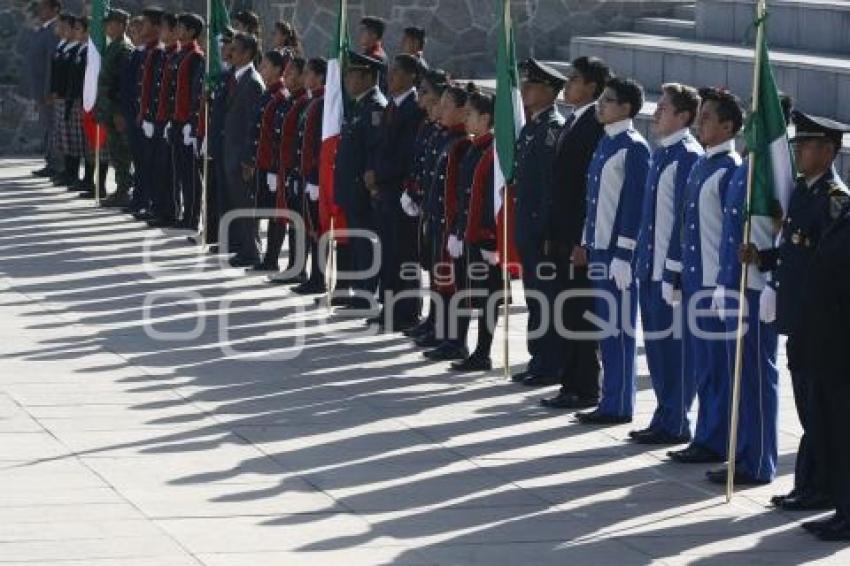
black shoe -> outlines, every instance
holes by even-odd
[[[229,266],[236,268],[243,268],[250,267],[256,264],[256,260],[247,258],[240,258],[239,256],[235,256],[229,260]]]
[[[786,497],[776,506],[780,509],[787,511],[816,511],[833,509],[834,506],[828,497],[817,494],[812,494],[804,493],[793,497]]]
[[[266,264],[265,262],[259,262],[254,265],[246,269],[246,273],[260,273],[279,272],[279,266]]]
[[[293,288],[292,292],[299,295],[308,295],[321,294],[326,293],[326,287],[321,284],[307,282],[299,285]]]
[[[438,339],[434,333],[429,333],[414,340],[415,345],[420,348],[435,348],[442,344],[442,341]]]
[[[408,329],[401,331],[403,335],[410,338],[417,338],[426,334],[433,331],[433,326],[427,319],[414,326]]]
[[[440,361],[463,360],[468,356],[468,352],[466,348],[449,342],[444,342],[434,349],[424,352],[423,351],[423,356],[434,361]]]
[[[385,318],[382,313],[375,316],[367,318],[365,322],[365,326],[377,326],[380,328],[384,328],[386,323]]]
[[[492,368],[492,363],[491,358],[474,354],[463,360],[457,361],[450,364],[450,369],[455,372],[464,373],[482,371],[490,371]]]
[[[734,485],[739,486],[752,486],[765,485],[771,482],[768,480],[761,480],[741,471],[736,470],[734,478]],[[715,470],[710,470],[706,472],[706,476],[707,480],[715,484],[726,485],[728,474],[726,468],[720,468]]]
[[[514,374],[510,378],[512,382],[517,383],[523,382],[526,378],[532,375],[532,372],[526,370],[521,372]]]
[[[331,306],[340,307],[347,306],[353,298],[347,295],[345,291],[335,291],[331,299]],[[318,297],[314,299],[314,305],[323,306],[327,303],[327,297]],[[274,283],[274,281],[270,279],[269,283]]]
[[[783,501],[789,498],[795,498],[799,495],[795,487],[791,492],[785,495],[777,495],[772,497],[770,501],[773,506],[779,507]]]
[[[637,437],[650,434],[655,431],[651,428],[647,427],[646,429],[633,430],[628,433],[629,438],[636,439]]]
[[[169,219],[154,217],[147,221],[148,226],[152,228],[168,228],[174,226],[174,221]]]
[[[125,195],[120,195],[116,193],[109,196],[102,200],[101,201],[101,206],[111,208],[121,208],[127,206],[129,202],[129,198]]]
[[[638,444],[662,446],[668,446],[686,444],[692,440],[690,435],[675,436],[660,430],[650,430],[642,434],[640,430],[634,435],[630,434],[632,441]]]
[[[47,166],[42,168],[31,172],[32,175],[38,177],[49,177],[53,176],[56,172],[51,168]]]
[[[850,541],[850,521],[844,519],[837,521],[828,527],[815,534],[820,540],[830,542],[845,542]]]
[[[560,383],[560,378],[550,375],[546,375],[531,373],[520,383],[527,387],[539,387],[555,385]]]
[[[74,182],[74,178],[64,174],[60,174],[50,178],[53,185],[58,187],[63,186],[67,186]]]
[[[627,417],[612,415],[608,415],[600,412],[599,409],[593,411],[584,413],[578,413],[574,416],[577,423],[584,424],[600,424],[605,425],[612,424],[623,424],[632,422],[632,417]]]
[[[845,520],[842,516],[836,513],[831,516],[824,519],[807,521],[802,523],[801,526],[810,533],[817,534],[822,531],[831,528],[836,524]]]
[[[540,404],[544,407],[552,409],[566,410],[575,409],[582,409],[594,407],[598,404],[598,398],[594,397],[584,397],[571,393],[562,391],[557,396],[549,398],[544,398],[540,400]]]
[[[684,449],[677,451],[668,451],[667,456],[678,463],[695,464],[722,463],[724,459],[711,450],[695,443],[693,443]]]

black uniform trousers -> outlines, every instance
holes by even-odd
[[[527,348],[531,357],[527,369],[531,374],[555,377],[560,376],[562,371],[562,361],[558,354],[558,343],[552,315],[553,309],[552,298],[557,295],[557,271],[556,266],[549,257],[544,257],[540,250],[536,249],[520,249],[522,272],[522,278],[528,314],[527,325]]]
[[[372,199],[373,221],[381,247],[380,269],[379,276],[380,300],[384,302],[385,313],[387,300],[392,302],[390,323],[399,326],[407,326],[417,323],[422,307],[421,295],[413,296],[415,291],[421,288],[421,280],[418,269],[411,269],[415,262],[416,252],[417,222],[403,212],[399,198],[399,192],[391,189],[383,189],[379,195]],[[404,298],[395,299],[398,293],[405,293]]]
[[[197,154],[194,146],[184,144],[182,136],[182,124],[177,124],[172,127],[179,134],[174,141],[175,174],[176,188],[175,201],[179,201],[182,206],[182,224],[188,228],[197,229],[199,220],[202,187],[201,170],[202,161]]]
[[[455,261],[455,270],[459,277],[458,283],[461,290],[474,292],[460,300],[459,308],[466,311],[473,309],[479,311],[477,318],[478,328],[476,347],[473,356],[489,358],[495,330],[498,320],[499,307],[504,301],[504,297],[498,300],[490,300],[504,291],[504,279],[501,267],[489,264],[484,258],[480,247],[475,245],[464,245],[464,256]],[[468,329],[472,317],[468,315],[459,315],[458,324],[460,345],[465,346]]]
[[[789,368],[791,375],[794,398],[799,420],[803,429],[795,465],[795,481],[794,490],[800,494],[815,494],[822,495],[827,485],[823,471],[819,470],[816,461],[813,440],[821,431],[814,428],[811,417],[814,400],[811,395],[810,385],[812,377],[807,370],[807,347],[803,338],[789,335],[787,341],[786,348]]]
[[[240,218],[231,221],[227,251],[236,253],[239,259],[249,262],[257,263],[259,259],[259,243],[257,219],[249,214],[255,207],[254,191],[249,191],[249,187],[253,182],[253,178],[246,183],[242,177],[241,165],[237,163],[225,164],[227,186],[227,190],[222,192],[221,210],[228,212],[237,210],[242,213]]]

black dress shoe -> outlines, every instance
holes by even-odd
[[[646,429],[633,430],[628,433],[628,435],[631,439],[635,439],[640,436],[646,435],[655,432],[652,428],[647,427]]]
[[[829,498],[818,494],[813,494],[803,493],[794,497],[786,497],[776,506],[781,509],[787,511],[810,511],[827,510],[835,508]]]
[[[307,282],[299,285],[293,288],[292,292],[299,295],[309,295],[326,293],[326,287],[321,284]]]
[[[785,495],[778,495],[771,497],[770,501],[773,506],[779,507],[784,500],[790,498],[797,498],[798,493],[795,487],[791,492]]]
[[[836,513],[825,519],[806,521],[801,524],[802,528],[814,534],[817,534],[822,531],[827,529],[840,522],[846,520],[842,516]]]
[[[382,313],[375,316],[367,318],[365,322],[365,326],[377,326],[381,328],[385,326],[386,322],[385,318]]]
[[[442,340],[439,340],[434,333],[429,333],[414,340],[415,345],[420,348],[435,348],[442,344]]]
[[[453,362],[450,366],[450,369],[455,372],[464,373],[482,371],[490,371],[492,368],[492,363],[491,358],[477,355],[472,355],[463,360]]]
[[[679,436],[675,436],[663,431],[658,430],[656,431],[649,431],[644,434],[639,433],[630,437],[636,444],[664,446],[677,445],[686,444],[691,441],[690,435]]]
[[[257,260],[246,258],[240,258],[239,256],[235,256],[229,260],[229,266],[236,268],[244,268],[254,266]]]
[[[101,199],[101,206],[109,208],[121,208],[127,205],[129,199],[125,196],[121,196],[115,194]]]
[[[583,424],[619,424],[630,423],[633,419],[630,417],[604,414],[597,409],[592,412],[578,413],[575,416],[576,422]]]
[[[544,398],[540,400],[540,404],[544,407],[552,409],[566,410],[575,409],[584,409],[594,407],[598,404],[598,397],[583,397],[572,393],[564,392],[560,392],[557,396],[549,398]]]
[[[142,209],[137,213],[132,216],[137,220],[147,222],[155,219],[155,217],[150,210]]]
[[[423,351],[423,356],[434,361],[440,361],[463,360],[468,356],[468,352],[465,348],[449,342],[444,342],[434,349],[424,352]]]
[[[555,385],[560,383],[560,378],[550,375],[537,374],[531,373],[520,383],[527,387],[539,387]]]
[[[667,456],[673,460],[680,463],[690,464],[723,463],[723,458],[709,449],[693,442],[683,450],[667,452]]]
[[[147,221],[148,226],[152,228],[166,228],[174,226],[174,221],[169,219],[163,218],[154,217]]]
[[[836,522],[816,533],[816,535],[820,540],[830,542],[845,542],[850,541],[850,521],[843,519]]]
[[[259,262],[254,265],[246,269],[246,272],[251,273],[262,273],[277,272],[279,271],[279,267],[275,265],[269,265],[263,262]]]
[[[53,169],[46,166],[42,168],[31,172],[32,175],[38,177],[51,177],[55,173]]]
[[[514,374],[510,378],[512,382],[516,383],[520,383],[524,381],[528,377],[533,374],[530,371],[527,370]]]
[[[417,338],[423,335],[433,331],[433,325],[427,320],[425,320],[416,325],[411,328],[402,331],[403,335],[410,338]]]
[[[768,480],[761,480],[741,471],[736,470],[734,478],[734,485],[739,486],[750,486],[765,485],[771,482]],[[713,470],[706,471],[706,477],[709,482],[726,486],[728,474],[726,467]]]

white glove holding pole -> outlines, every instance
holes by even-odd
[[[662,282],[662,298],[669,306],[674,307],[681,303],[682,298],[680,290],[676,290],[673,285],[667,282]]]
[[[725,303],[726,291],[724,286],[719,285],[715,289],[712,295],[711,309],[715,311],[721,320],[725,318]]]
[[[145,137],[149,139],[153,138],[154,132],[154,127],[153,123],[146,121],[142,121],[142,127]]]
[[[182,132],[184,138],[190,138],[192,132],[191,125],[187,123],[183,125]]]
[[[463,250],[463,241],[459,239],[453,234],[449,236],[447,244],[447,250],[452,258],[457,259],[461,257]]]
[[[207,154],[207,137],[204,137],[201,143],[201,145],[199,155],[205,156],[206,158]]]
[[[410,217],[418,217],[420,213],[419,207],[411,198],[405,191],[401,196],[400,200],[403,211]]]
[[[267,184],[269,188],[270,192],[276,192],[278,180],[278,177],[276,173],[270,173],[267,173],[266,178]]]
[[[319,199],[319,186],[314,184],[307,183],[305,188],[305,192],[311,202],[317,202]]]
[[[169,138],[169,134],[171,127],[171,122],[167,122],[164,127],[163,132],[163,138],[167,140]]]
[[[623,291],[627,290],[632,284],[632,271],[631,264],[628,262],[619,258],[614,258],[610,264],[609,273],[609,277],[614,280],[618,290]]]
[[[499,257],[497,252],[494,252],[486,250],[481,250],[481,254],[484,260],[489,264],[494,266],[498,264]]]
[[[768,285],[765,286],[760,295],[759,304],[759,317],[762,322],[767,324],[772,323],[776,320],[776,307],[777,297],[775,289]]]

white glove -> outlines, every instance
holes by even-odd
[[[276,173],[269,172],[266,176],[267,183],[271,192],[276,192],[278,178]]]
[[[449,236],[446,248],[452,258],[456,259],[461,257],[463,250],[463,241],[459,239],[453,234]]]
[[[773,323],[776,319],[776,307],[777,297],[775,289],[768,285],[765,286],[760,295],[759,306],[759,318],[764,323]]]
[[[609,277],[614,280],[619,291],[624,291],[630,287],[632,283],[632,271],[631,264],[628,262],[619,258],[614,258],[610,264]]]
[[[184,135],[183,142],[185,146],[192,146],[192,145],[197,143],[197,142],[196,138],[189,136],[188,137]]]
[[[419,205],[414,202],[412,198],[406,193],[401,193],[401,208],[404,212],[404,213],[412,218],[416,218],[419,214]]]
[[[715,311],[720,319],[725,319],[725,301],[726,291],[724,286],[720,285],[715,288],[715,289],[712,295],[711,309]]]
[[[147,121],[143,121],[142,126],[143,131],[146,138],[151,139],[154,134],[154,127],[153,123]]]
[[[182,129],[182,133],[184,137],[184,139],[191,137],[191,125],[187,123],[186,125],[185,123]]]
[[[497,252],[494,252],[485,250],[481,250],[482,257],[487,263],[494,266],[498,264],[499,257]]]
[[[205,136],[201,143],[199,154],[200,155],[206,156],[207,154],[207,137]]]
[[[319,200],[319,186],[314,184],[307,183],[305,188],[305,192],[307,195],[310,201],[315,202]]]
[[[681,291],[674,288],[673,285],[667,282],[662,282],[662,298],[669,306],[673,307],[677,305],[681,302]]]
[[[163,138],[167,140],[169,138],[169,134],[171,126],[171,122],[167,122],[163,130]]]

